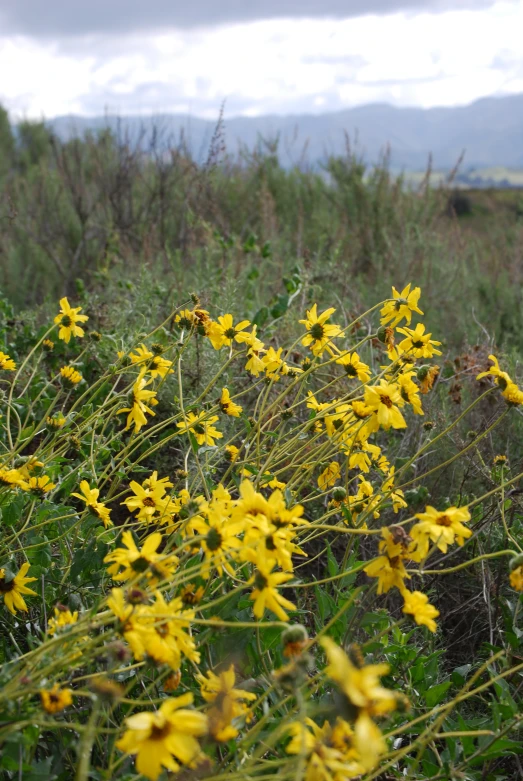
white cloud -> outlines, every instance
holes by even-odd
[[[8,75],[0,84],[0,102],[15,114],[35,117],[74,113],[89,115],[103,113],[105,109],[123,114],[182,111],[215,119],[222,99],[227,99],[226,115],[331,111],[370,102],[423,106],[464,104],[489,94],[523,92],[523,57],[520,41],[523,24],[523,4],[504,1],[485,9],[449,11],[437,14],[407,12],[378,16],[364,16],[341,20],[317,19],[267,20],[208,29],[178,30],[111,37],[107,34],[47,43],[26,37],[0,38],[0,73]]]

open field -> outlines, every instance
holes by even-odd
[[[148,779],[267,781],[417,780],[510,781],[522,776],[522,740],[523,434],[522,195],[516,190],[451,190],[421,182],[412,191],[382,166],[367,172],[354,156],[330,159],[327,176],[279,167],[276,149],[234,160],[226,156],[218,126],[205,167],[197,167],[179,148],[166,153],[118,145],[109,134],[60,144],[41,125],[28,125],[16,146],[4,137],[0,187],[0,626],[0,769],[5,779],[98,781]]]

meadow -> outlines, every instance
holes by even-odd
[[[519,191],[467,191],[468,207],[460,210],[450,179],[436,190],[426,177],[414,192],[382,162],[369,169],[353,152],[323,167],[280,168],[276,141],[234,159],[227,155],[219,123],[205,165],[195,166],[185,145],[157,137],[146,145],[106,133],[62,144],[40,124],[23,123],[15,139],[0,115],[0,662],[0,769],[6,780],[208,779],[318,781],[417,779],[509,781],[523,776],[521,712],[523,552],[521,481],[523,475],[521,254],[523,209]]]

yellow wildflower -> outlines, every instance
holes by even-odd
[[[5,573],[5,569],[0,569],[0,595],[4,597],[4,602],[8,610],[15,616],[16,609],[25,612],[29,611],[22,595],[36,595],[36,592],[26,587],[27,583],[37,581],[34,577],[26,578],[25,576],[30,566],[26,561],[21,567],[16,576],[10,580],[6,582]]]
[[[16,370],[16,365],[13,359],[12,359],[4,352],[0,351],[0,370],[11,371]]]
[[[81,494],[73,493],[71,495],[85,502],[87,508],[102,521],[105,528],[107,528],[113,525],[110,519],[110,509],[106,508],[105,504],[97,500],[100,492],[98,488],[91,489],[87,480],[80,481]]]
[[[136,755],[136,770],[152,781],[156,780],[164,768],[175,773],[180,770],[180,765],[194,767],[201,753],[197,738],[203,737],[207,733],[208,725],[206,716],[185,706],[193,704],[193,694],[187,693],[179,697],[165,700],[158,711],[137,713],[126,719],[126,731],[116,745],[122,751],[128,754]]]
[[[59,685],[55,684],[50,690],[40,689],[40,694],[42,706],[47,713],[54,714],[63,710],[67,707],[72,704],[73,700],[71,689],[60,689]]]
[[[136,381],[133,386],[132,395],[132,406],[128,408],[119,409],[118,414],[129,413],[127,418],[126,429],[130,428],[134,423],[134,433],[138,433],[147,422],[146,413],[154,417],[155,413],[147,404],[154,406],[158,404],[156,397],[156,392],[151,390],[146,390],[147,385],[151,383],[152,379],[145,380],[146,369],[142,368]]]
[[[398,429],[407,427],[405,420],[399,409],[404,403],[398,385],[388,383],[382,378],[377,386],[365,386],[364,399],[364,403],[373,413],[373,419],[372,426],[375,431],[380,427],[386,430],[393,428]]]
[[[226,415],[235,417],[239,417],[243,411],[241,406],[233,402],[230,397],[230,393],[226,387],[222,389],[222,391],[219,403],[222,411]]]
[[[152,378],[159,376],[164,379],[167,374],[173,373],[172,366],[172,361],[167,360],[147,349],[143,342],[136,350],[136,354],[131,352],[129,355],[132,363],[144,366],[146,370],[146,373],[150,374]]]
[[[367,383],[370,378],[370,369],[368,365],[361,361],[358,354],[356,352],[352,353],[346,353],[336,360],[336,363],[342,366],[348,378],[357,378],[363,383]]]
[[[130,531],[126,530],[122,534],[122,547],[117,548],[104,558],[104,562],[112,564],[107,570],[114,580],[123,581],[134,578],[141,574],[145,574],[150,579],[151,583],[155,583],[159,580],[166,580],[174,573],[178,560],[176,556],[156,552],[162,541],[162,536],[158,531],[150,535],[144,540],[141,550],[138,548]]]
[[[400,293],[392,286],[392,300],[387,301],[381,309],[381,325],[389,323],[393,329],[404,318],[410,326],[413,311],[423,315],[423,313],[418,307],[418,303],[421,292],[420,288],[416,287],[412,291],[410,282]]]
[[[248,341],[249,335],[240,333],[250,325],[250,321],[244,320],[235,325],[233,323],[233,317],[230,313],[218,317],[218,322],[212,322],[209,326],[207,335],[211,343],[215,350],[219,350],[224,346],[231,346],[234,340],[239,343]]]
[[[228,669],[217,675],[211,671],[207,672],[205,676],[197,673],[196,678],[200,685],[201,693],[205,701],[213,705],[206,713],[209,721],[209,731],[213,738],[221,743],[237,737],[239,731],[233,722],[248,715],[248,708],[242,700],[252,701],[256,699],[256,695],[244,690],[235,688],[235,671],[232,664]]]
[[[429,550],[429,541],[434,542],[442,553],[446,553],[449,545],[455,542],[460,546],[464,544],[464,540],[472,535],[471,529],[463,525],[472,519],[467,507],[458,508],[452,507],[440,512],[431,506],[427,506],[424,513],[416,514],[420,522],[413,526],[410,532],[413,542],[410,557],[415,560],[420,561],[425,558]]]
[[[418,591],[410,592],[404,589],[403,593],[404,601],[403,613],[412,615],[415,621],[419,625],[425,625],[431,632],[436,633],[437,625],[434,619],[439,616],[439,612],[434,606],[430,604],[426,595]]]
[[[29,477],[26,483],[26,489],[32,491],[38,495],[42,496],[54,489],[57,486],[50,479],[47,475]]]
[[[340,326],[333,324],[327,324],[326,322],[335,311],[335,308],[330,308],[326,310],[320,315],[317,314],[317,304],[314,304],[312,308],[306,312],[306,318],[298,321],[305,326],[308,333],[304,336],[301,343],[305,346],[310,348],[312,352],[315,356],[321,357],[326,349],[332,356],[334,345],[331,340],[339,336],[341,332]]]
[[[83,378],[80,372],[79,372],[71,366],[61,367],[60,372],[64,386],[68,388],[72,388],[81,382]]]
[[[330,487],[334,485],[339,478],[340,474],[340,466],[338,462],[333,461],[328,465],[318,478],[318,487],[323,491]]]
[[[78,619],[78,611],[71,612],[70,610],[62,606],[54,607],[54,617],[49,619],[47,628],[49,636],[53,636],[58,632],[69,626],[74,625]]]
[[[71,336],[82,337],[85,335],[84,330],[76,323],[85,323],[89,318],[85,315],[79,314],[81,307],[73,308],[70,305],[66,296],[60,300],[60,313],[54,319],[55,324],[60,326],[58,337],[68,343],[70,340]]]
[[[398,346],[400,351],[411,354],[416,358],[430,358],[434,355],[441,355],[441,350],[436,349],[442,342],[431,340],[431,333],[425,333],[425,325],[419,322],[414,329],[406,327],[398,328],[398,332],[403,334],[406,338],[401,341]]]
[[[181,422],[176,425],[181,429],[183,433],[190,431],[194,436],[198,445],[215,446],[215,440],[223,437],[223,434],[216,429],[213,425],[219,419],[218,416],[213,416],[207,417],[205,412],[197,414],[190,412],[186,414],[186,422]]]

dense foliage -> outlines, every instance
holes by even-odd
[[[520,477],[503,451],[488,455],[491,438],[516,425],[523,393],[494,357],[478,350],[460,376],[440,370],[441,343],[421,324],[420,289],[409,285],[355,318],[308,302],[297,319],[287,310],[287,326],[277,312],[259,313],[259,323],[205,310],[196,295],[172,309],[167,295],[148,298],[148,309],[164,313],[153,328],[139,328],[139,307],[99,308],[86,297],[86,311],[63,297],[51,323],[21,324],[4,302],[0,362],[2,389],[2,464],[0,468],[2,637],[1,766],[6,778],[105,779],[158,778],[167,771],[189,778],[316,779],[430,778],[511,779],[519,772],[521,683],[519,594],[523,589],[521,523],[516,490]],[[460,396],[460,411],[441,418],[449,387]],[[297,272],[287,285],[296,302],[302,286]],[[464,420],[479,427],[462,441]]]

